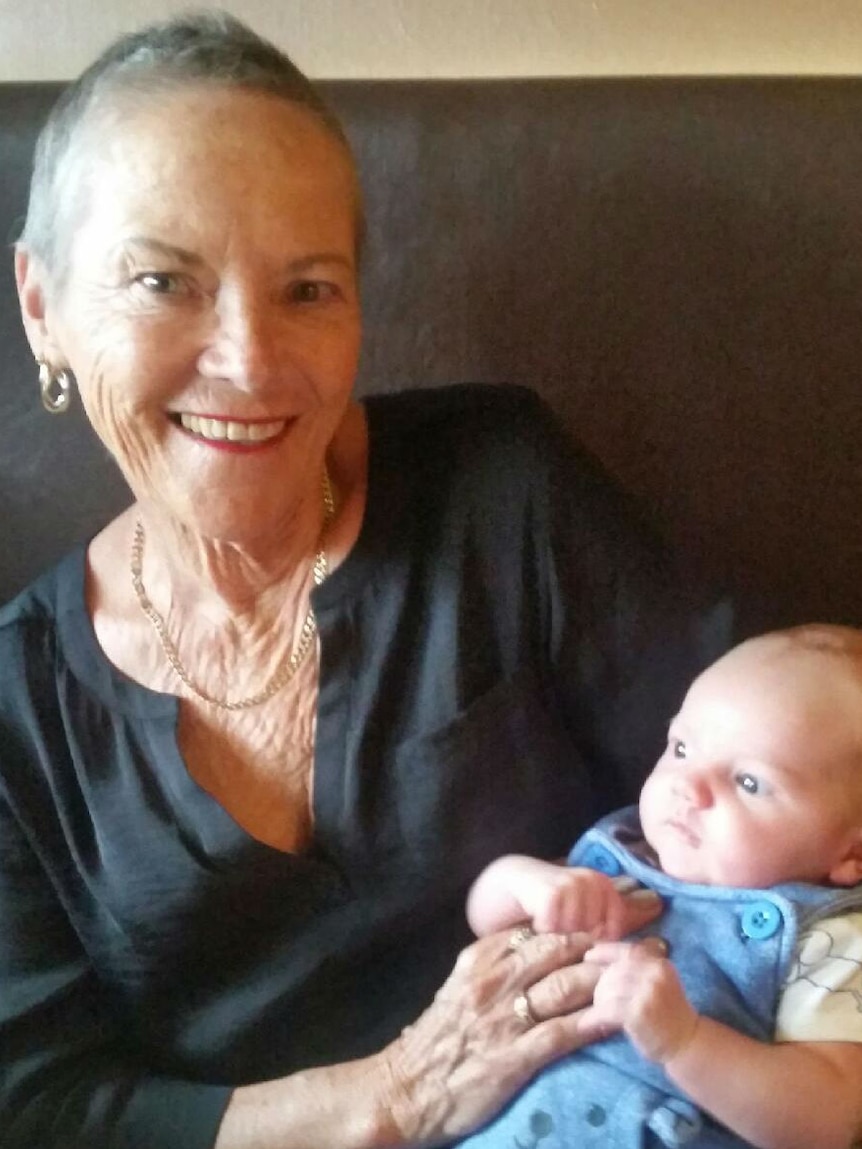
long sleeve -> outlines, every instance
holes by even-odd
[[[210,1149],[231,1091],[227,1088],[174,1079],[146,1072],[127,1051],[117,1018],[110,1013],[104,988],[100,986],[34,851],[5,802],[0,807],[0,1019],[0,1057],[0,1143],[7,1149],[164,1149]]]
[[[81,548],[0,614],[0,1129],[9,1149],[209,1148],[232,1085],[266,1081],[309,1067],[362,1057],[381,1048],[431,1000],[468,935],[462,904],[468,885],[492,858],[513,851],[557,857],[597,813],[630,797],[691,674],[711,658],[708,611],[690,605],[670,562],[624,497],[566,438],[535,396],[519,388],[465,386],[369,399],[369,496],[362,533],[352,552],[315,593],[321,652],[314,797],[315,842],[308,854],[285,855],[251,839],[187,773],[176,739],[177,699],[146,691],[113,669],[96,642],[85,601],[85,552]]]

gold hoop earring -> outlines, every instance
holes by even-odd
[[[70,406],[73,377],[72,372],[66,368],[54,371],[47,361],[39,359],[38,364],[39,370],[38,374],[41,400],[44,409],[51,414],[57,415],[66,412]]]

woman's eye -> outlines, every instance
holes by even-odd
[[[146,272],[135,277],[135,282],[153,294],[176,294],[184,290],[184,285],[180,277],[174,273],[152,272]]]
[[[687,759],[687,748],[685,742],[679,739],[671,738],[669,741],[671,752],[674,758],[681,759]]]
[[[749,773],[742,773],[736,776],[736,783],[739,788],[748,794],[754,795],[760,791],[760,784],[757,778],[753,775]]]
[[[292,302],[299,303],[315,303],[324,301],[335,297],[338,291],[334,285],[319,281],[302,281],[291,286],[289,294]]]

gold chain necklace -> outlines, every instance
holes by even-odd
[[[235,701],[216,698],[197,685],[183,664],[176,646],[170,636],[164,618],[152,603],[143,584],[142,571],[145,536],[143,524],[139,518],[136,523],[132,546],[130,564],[131,580],[140,608],[154,628],[165,656],[176,675],[193,694],[206,703],[226,711],[240,711],[255,707],[269,700],[292,679],[308,654],[317,632],[317,623],[313,609],[310,605],[302,626],[297,646],[283,662],[265,687],[254,695]],[[321,539],[334,516],[334,501],[328,473],[324,468],[323,481],[324,522]],[[322,544],[315,555],[312,573],[315,586],[319,586],[328,575],[328,561]]]

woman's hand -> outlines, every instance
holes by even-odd
[[[543,1065],[583,1044],[579,1029],[579,1011],[590,1002],[600,967],[581,964],[591,940],[585,935],[537,935],[510,947],[511,929],[482,938],[462,952],[451,975],[427,1011],[383,1053],[390,1071],[392,1117],[404,1145],[432,1146],[466,1135],[496,1112]],[[525,992],[535,1024],[517,1017],[515,1000]]]
[[[429,1147],[463,1137],[489,1118],[539,1070],[552,1061],[603,1035],[601,1024],[584,1024],[584,1011],[590,1003],[602,967],[581,961],[592,942],[588,935],[531,934],[527,931],[506,930],[481,939],[461,953],[453,972],[427,1011],[381,1054],[388,1081],[388,1107],[393,1123],[393,1143]],[[529,1014],[519,1016],[515,1003],[520,997]],[[645,924],[643,907],[637,907],[638,924]]]

